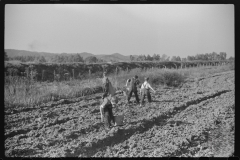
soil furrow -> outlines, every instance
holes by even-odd
[[[193,147],[196,145],[195,142],[198,142],[198,138],[202,133],[201,131],[199,134],[198,130],[194,131],[196,126],[196,129],[200,129],[201,130],[197,124],[204,123],[200,121],[198,122],[197,120],[195,124],[187,123],[189,122],[184,123],[176,121],[168,121],[170,122],[160,125],[156,130],[156,126],[158,125],[154,125],[154,127],[150,129],[145,132],[141,133],[137,132],[137,136],[136,134],[127,139],[122,143],[114,145],[113,146],[116,146],[111,149],[115,150],[115,152],[114,156],[117,156],[116,151],[117,149],[119,152],[124,145],[122,146],[123,143],[126,143],[126,141],[130,142],[135,140],[136,144],[138,142],[137,137],[138,137],[142,134],[142,136],[147,139],[142,140],[147,143],[146,140],[149,138],[145,136],[147,135],[151,135],[151,130],[153,130],[153,128],[155,128],[155,132],[160,131],[159,127],[161,128],[167,124],[171,122],[170,126],[172,125],[173,129],[176,123],[176,127],[180,127],[182,123],[183,124],[189,124],[194,126],[193,130],[194,132],[190,134],[189,132],[190,137],[187,144],[188,148],[187,147],[183,145],[182,147],[186,149],[186,152],[189,152],[188,147],[189,148]],[[197,117],[205,119],[204,117],[207,113],[208,114],[212,113],[211,109],[215,109],[212,107],[211,108],[207,108],[203,113],[198,116],[199,112],[200,111],[195,110],[191,110],[194,111],[190,113],[186,112],[187,115],[194,114],[195,117],[197,118]],[[106,150],[103,150],[101,151],[96,155],[93,156],[103,156],[104,153],[108,153],[109,156],[108,147],[106,147]],[[183,119],[178,116],[174,116],[177,115],[181,114],[179,113],[174,115],[169,118],[174,117],[174,119]],[[129,150],[127,149],[123,149],[125,150],[120,152],[124,153],[125,152],[127,154],[124,155],[128,156],[130,155],[126,152]],[[202,125],[203,128],[201,129],[205,130],[204,128],[210,126],[208,125]],[[170,154],[167,155],[175,155],[176,150]],[[195,106],[197,105],[191,105],[193,109],[197,109]],[[183,141],[184,143],[184,137],[182,137],[180,142]],[[215,103],[214,101],[216,100],[211,100],[211,103],[213,104]],[[198,151],[199,150],[195,150],[192,154],[191,156],[195,154],[193,153]],[[226,95],[230,95],[228,94],[223,94],[223,93],[219,96]],[[203,104],[199,105],[200,103],[199,102],[198,105],[199,106],[205,105]],[[155,140],[159,139],[160,138],[156,137]],[[131,150],[129,152],[132,152],[133,148],[131,148]],[[175,134],[173,133],[169,133],[170,135]],[[150,153],[153,152],[152,150],[148,152]],[[216,93],[214,96],[218,96]],[[203,143],[207,141],[201,141]],[[220,109],[221,109],[221,107],[217,107]],[[181,134],[177,136],[182,136]],[[140,145],[136,145],[139,147],[140,147]],[[228,108],[227,106],[224,108]],[[212,118],[211,115],[210,118]],[[155,138],[151,139],[154,140],[154,139]],[[162,148],[158,149],[161,150],[161,149]],[[210,96],[211,97],[214,95]],[[170,141],[169,144],[171,143]],[[98,154],[101,153],[103,154]],[[137,155],[132,155],[135,156]],[[134,140],[133,138],[134,136]]]
[[[127,129],[119,129],[119,131],[113,135],[98,141],[97,143],[93,143],[91,147],[80,147],[79,149],[75,150],[72,156],[84,155],[84,156],[88,157],[93,155],[100,150],[102,150],[102,147],[105,146],[103,150],[107,148],[107,146],[113,145],[121,143],[136,133],[143,133],[147,131],[155,125],[160,126],[162,126],[166,124],[167,123],[165,123],[167,119],[172,117],[180,111],[182,111],[189,107],[189,106],[194,105],[211,98],[214,98],[221,95],[222,94],[229,92],[229,90],[224,90],[208,96],[204,97],[191,101],[186,102],[186,105],[181,105],[183,106],[175,107],[170,113],[166,113],[172,115],[169,117],[165,115],[161,115],[156,117],[152,117],[152,119],[148,120],[144,120],[140,122],[134,122],[137,123],[141,123],[141,125],[139,126]]]
[[[118,95],[120,100],[118,109],[113,109],[114,115],[124,115],[125,125],[114,127],[111,131],[106,131],[104,125],[100,120],[99,106],[101,102],[101,96],[99,93],[78,98],[72,99],[66,99],[54,102],[50,102],[33,108],[23,108],[16,110],[12,113],[6,114],[5,121],[5,146],[8,150],[4,153],[9,156],[26,156],[47,157],[57,155],[73,157],[108,156],[175,156],[189,155],[193,156],[197,153],[202,153],[202,150],[198,147],[199,143],[208,143],[209,139],[205,137],[211,136],[209,131],[216,130],[214,127],[229,123],[226,128],[234,129],[234,123],[233,119],[234,113],[234,75],[232,71],[230,72],[224,72],[205,77],[197,78],[199,80],[186,82],[183,86],[177,89],[169,88],[162,88],[155,86],[157,93],[152,95],[153,103],[146,103],[141,107],[133,103],[130,105],[125,105],[126,97],[121,94]],[[204,151],[210,149],[203,146]],[[29,151],[25,148],[29,148],[32,152]],[[136,98],[131,98],[132,102]]]

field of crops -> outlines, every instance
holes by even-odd
[[[117,157],[142,157],[181,156],[185,157],[214,156],[231,156],[234,152],[234,144],[235,124],[234,120],[235,112],[235,78],[234,71],[229,71],[213,74],[208,74],[202,77],[189,78],[183,85],[177,88],[154,86],[156,90],[156,95],[152,94],[154,102],[148,103],[141,107],[133,103],[129,105],[125,105],[126,100],[123,94],[118,95],[121,100],[118,105],[118,109],[113,110],[115,115],[125,115],[124,126],[117,126],[108,131],[104,127],[100,119],[99,106],[101,102],[101,93],[78,98],[65,99],[58,101],[51,101],[42,105],[29,108],[24,107],[12,108],[14,107],[5,108],[5,156],[10,157]]]

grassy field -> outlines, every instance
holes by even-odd
[[[79,97],[84,95],[103,91],[101,90],[102,80],[99,78],[91,78],[87,80],[73,80],[57,82],[38,82],[34,80],[35,79],[30,77],[28,78],[24,77],[12,76],[6,76],[5,79],[4,92],[5,98],[4,96],[5,107],[12,107],[23,106],[29,107],[41,104],[49,101],[62,99]],[[196,68],[174,69],[150,69],[143,71],[139,68],[130,70],[129,72],[125,71],[121,71],[118,75],[113,74],[108,76],[114,87],[118,89],[122,89],[125,84],[127,79],[133,77],[134,75],[138,75],[141,83],[142,81],[143,83],[144,77],[149,77],[151,85],[160,85],[165,86],[176,87],[184,83],[187,78],[203,77],[204,76],[210,74],[226,71],[234,69],[234,65],[227,65],[223,66],[209,66]]]

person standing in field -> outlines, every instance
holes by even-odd
[[[115,99],[110,96],[109,97],[105,97],[102,104],[100,106],[101,121],[103,122],[104,120],[105,124],[105,126],[108,130],[109,129],[112,127],[111,122],[112,121],[114,125],[112,126],[116,126],[116,125],[113,114],[112,109],[117,103],[116,104],[116,99]]]
[[[102,78],[103,85],[105,83],[107,78],[106,73],[107,72],[103,72],[103,80]]]
[[[111,120],[114,124],[115,127],[116,125],[113,114],[112,109],[112,108],[116,106],[116,99],[115,95],[116,91],[114,87],[112,85],[110,81],[106,75],[106,72],[104,72],[103,75],[103,80],[102,78],[103,86],[103,90],[104,92],[102,96],[103,102],[100,106],[101,119],[103,122],[105,118],[105,127],[109,129],[110,129],[111,125]]]
[[[106,72],[104,72],[103,75],[103,90],[104,92],[102,98],[103,99],[107,96],[108,96],[109,93],[111,96],[114,96],[116,92],[115,88],[113,87],[109,79],[108,78],[107,76],[106,78]]]
[[[150,80],[148,79],[150,78],[146,77],[144,82],[141,86],[140,92],[141,98],[140,106],[142,106],[143,102],[145,98],[146,95],[149,103],[153,100],[151,100],[150,88],[155,94],[156,92],[151,86],[148,81]]]
[[[131,98],[133,92],[134,93],[137,103],[139,103],[139,99],[137,91],[137,87],[141,84],[140,83],[138,79],[138,76],[136,75],[132,78],[127,80],[127,82],[126,86],[127,86],[129,82],[130,84],[129,91],[127,99],[127,100],[128,105]]]
[[[127,97],[129,93],[130,87],[129,83],[130,85],[130,80],[132,79],[127,79],[125,87],[123,88],[123,92],[124,96],[126,96]]]

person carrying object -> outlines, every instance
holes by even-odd
[[[132,78],[127,80],[126,86],[127,86],[129,82],[130,84],[130,88],[127,99],[128,105],[131,98],[133,92],[134,93],[137,103],[139,103],[139,99],[137,91],[137,87],[138,87],[140,83],[138,79],[138,76],[136,75]]]
[[[100,106],[101,122],[105,121],[105,126],[107,129],[111,129],[109,128],[112,127],[111,122],[112,121],[114,125],[115,126],[116,126],[116,122],[115,122],[112,110],[113,107],[116,107],[117,103],[117,98],[110,95],[109,97],[105,97],[103,100],[103,102]]]
[[[126,85],[125,85],[128,90],[129,90],[130,86],[129,83],[130,85],[131,79],[127,79]]]
[[[127,97],[129,93],[130,89],[130,83],[131,79],[127,79],[125,87],[123,89],[124,96],[126,96]]]
[[[148,81],[150,80],[148,79],[150,78],[146,77],[144,82],[141,86],[140,92],[141,98],[140,106],[142,106],[143,102],[145,98],[146,95],[149,103],[151,102],[151,99],[150,88],[155,94],[156,92],[151,86]]]
[[[106,83],[106,79],[109,77],[106,76],[106,72],[104,70],[103,75],[102,83],[105,84]]]

